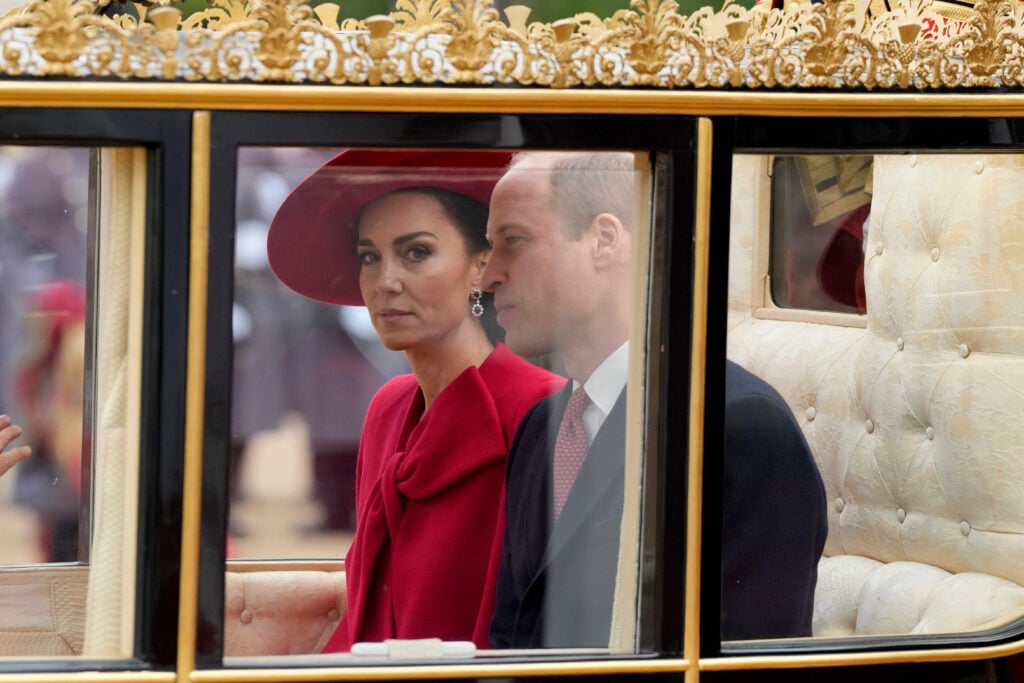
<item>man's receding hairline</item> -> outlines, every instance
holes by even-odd
[[[580,172],[594,172],[600,174],[633,173],[636,158],[631,152],[578,150],[568,151],[538,150],[518,152],[510,159],[507,169],[507,175],[517,170],[528,171],[544,171],[546,175],[544,184],[547,207],[563,219],[562,229],[572,237],[579,237],[578,228],[573,226],[574,211],[578,206],[579,198],[558,195],[558,186],[565,181],[566,176]],[[620,207],[614,214],[625,222],[627,230],[631,228],[633,218],[627,209]],[[588,181],[579,187],[590,186]]]

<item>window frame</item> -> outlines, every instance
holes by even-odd
[[[139,480],[136,555],[132,563],[136,581],[132,655],[126,659],[64,658],[56,660],[0,658],[0,677],[7,672],[156,671],[174,664],[177,644],[161,636],[176,629],[181,525],[180,506],[185,384],[180,369],[185,364],[185,296],[188,285],[187,254],[181,247],[187,240],[189,189],[177,181],[187,171],[191,154],[189,114],[184,112],[95,108],[30,108],[6,107],[0,110],[0,144],[99,147],[141,147],[146,153],[146,184],[144,277],[139,440]]]
[[[645,567],[660,601],[645,596],[642,609],[654,611],[649,630],[638,635],[651,654],[610,657],[615,660],[641,660],[659,656],[677,658],[682,654],[684,542],[681,536],[660,537],[648,528],[685,530],[684,500],[665,493],[686,486],[686,464],[660,456],[670,448],[685,449],[685,430],[664,434],[664,422],[674,402],[683,413],[689,400],[688,367],[676,367],[666,347],[682,331],[689,347],[689,328],[671,328],[669,320],[689,320],[692,247],[694,200],[693,141],[680,132],[694,118],[609,116],[393,113],[263,113],[228,111],[211,114],[210,197],[234,197],[239,146],[484,148],[572,150],[626,149],[651,153],[661,159],[665,204],[661,233],[674,258],[653,251],[650,272],[660,281],[671,281],[681,297],[663,292],[649,304],[646,336],[648,352],[647,391],[670,397],[646,414],[648,484],[657,479],[658,487],[645,494],[642,545],[646,548],[664,547]],[[231,335],[229,310],[233,297],[233,265],[234,201],[210,203],[209,284],[205,383],[206,399],[203,457],[203,496],[196,651],[196,669],[204,670],[222,667],[224,593],[222,577],[225,565],[226,512],[223,485],[227,462],[231,375]],[[484,676],[507,665],[561,661],[591,661],[598,668],[615,671],[615,664],[585,656],[531,658],[510,656],[497,663],[474,664]],[[309,658],[295,657],[294,667],[322,665]],[[633,132],[626,144],[616,143],[624,126]],[[349,665],[346,671],[358,672],[361,665]],[[671,239],[680,230],[687,239]]]
[[[732,131],[730,139],[716,141],[718,155],[729,158],[729,170],[716,164],[714,184],[731,186],[731,159],[734,154],[773,155],[826,154],[926,154],[1019,153],[1024,143],[1024,119],[976,114],[962,117],[881,115],[858,118],[851,112],[843,116],[802,116],[794,117],[736,116],[716,118],[715,123]],[[708,659],[712,669],[745,669],[759,657],[773,657],[778,662],[797,662],[804,655],[820,655],[835,663],[847,661],[906,661],[900,653],[975,652],[963,658],[984,659],[986,648],[998,649],[1014,643],[1024,645],[1024,615],[1007,625],[976,632],[923,635],[874,636],[723,643],[718,633],[718,613],[704,609],[702,615],[701,660]],[[713,216],[709,289],[719,301],[709,304],[708,374],[716,376],[707,386],[705,433],[706,453],[722,452],[724,385],[731,198],[723,197],[714,205],[719,209]],[[720,459],[704,459],[704,471],[702,573],[707,577],[721,577],[721,542],[707,544],[707,538],[721,539],[722,469]],[[704,579],[701,586],[704,605],[720,604],[720,590]],[[834,314],[843,317],[861,318],[853,314]]]

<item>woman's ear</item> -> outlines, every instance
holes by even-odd
[[[486,267],[488,251],[485,251],[474,258],[474,266],[472,270],[472,279],[471,286],[474,288],[481,289],[482,276]]]

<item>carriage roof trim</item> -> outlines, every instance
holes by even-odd
[[[110,0],[32,0],[0,20],[0,75],[17,78],[110,79],[137,82],[304,84],[357,86],[525,86],[557,90],[598,86],[616,89],[758,92],[801,90],[915,92],[991,89],[999,91],[1024,87],[1024,69],[1014,55],[1024,50],[1024,2],[978,2],[972,10],[937,0],[911,0],[896,10],[871,13],[872,2],[852,0],[819,4],[788,3],[785,9],[746,8],[727,0],[721,9],[706,7],[684,16],[675,0],[637,0],[604,20],[589,11],[553,22],[530,22],[528,7],[499,14],[493,0],[399,1],[391,14],[338,21],[335,4],[312,7],[304,0],[271,0],[249,3],[226,0],[187,17],[169,0],[135,4],[132,14],[100,13]]]

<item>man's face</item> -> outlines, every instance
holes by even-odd
[[[488,224],[488,237],[493,245],[483,276],[484,287],[493,292],[498,322],[507,332],[506,342],[515,353],[529,357],[559,351],[590,312],[587,283],[593,272],[587,239],[571,240],[559,215],[552,210],[550,201],[549,172],[542,168],[516,166],[497,185],[492,196]]]

